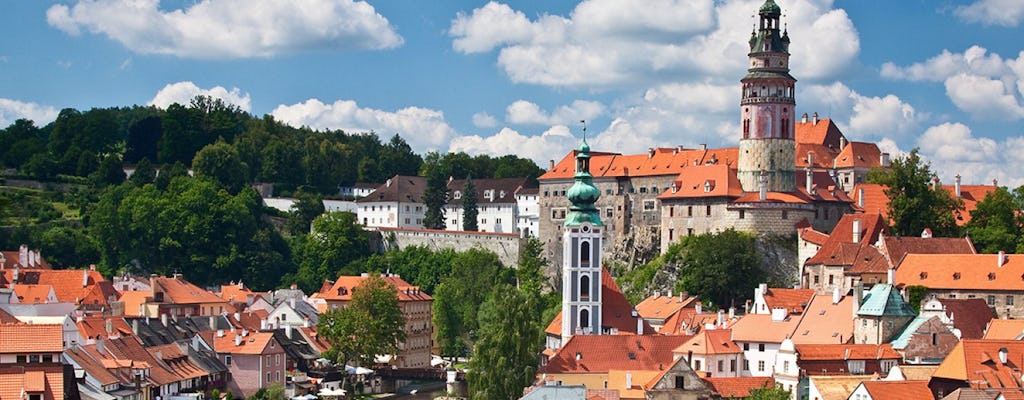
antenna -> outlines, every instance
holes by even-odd
[[[586,121],[584,120],[580,120],[581,125],[582,123],[583,141],[587,140],[586,139]]]

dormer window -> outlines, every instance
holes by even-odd
[[[996,279],[996,274],[994,272],[990,272],[988,275],[988,280],[992,281]]]
[[[928,274],[927,272],[920,272],[920,274],[919,275],[922,280],[927,278]]]
[[[454,191],[453,195],[453,199],[457,199],[455,200],[461,199],[462,195],[461,191]]]

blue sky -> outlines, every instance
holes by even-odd
[[[654,146],[736,146],[740,79],[746,70],[746,44],[760,0],[615,0],[490,2],[399,0],[360,2],[345,0],[133,0],[5,1],[0,27],[0,126],[26,116],[44,126],[62,109],[154,104],[161,107],[202,94],[223,98],[256,115],[271,114],[294,125],[403,135],[419,153],[431,150],[497,154],[513,153],[534,159],[544,168],[550,159],[559,159],[578,142],[580,120],[587,119],[589,140],[596,151],[640,152]],[[1024,47],[1021,43],[1024,0],[778,0],[792,40],[792,73],[797,79],[797,112],[831,117],[851,140],[870,141],[895,154],[919,147],[947,183],[958,173],[969,183],[1024,185]]]

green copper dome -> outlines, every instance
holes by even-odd
[[[764,4],[760,8],[760,14],[779,15],[781,14],[781,8],[772,0],[766,0]]]
[[[577,162],[574,183],[567,192],[567,196],[572,204],[566,218],[564,225],[569,226],[577,226],[585,222],[599,226],[603,225],[598,211],[595,204],[600,196],[600,190],[593,185],[592,176],[589,171],[590,148],[584,138],[577,152],[576,158]]]

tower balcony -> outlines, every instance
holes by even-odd
[[[777,104],[781,103],[786,104],[791,104],[795,105],[795,99],[791,97],[777,96],[752,96],[750,97],[746,97],[741,100],[741,105],[749,105],[756,104],[773,103]]]

